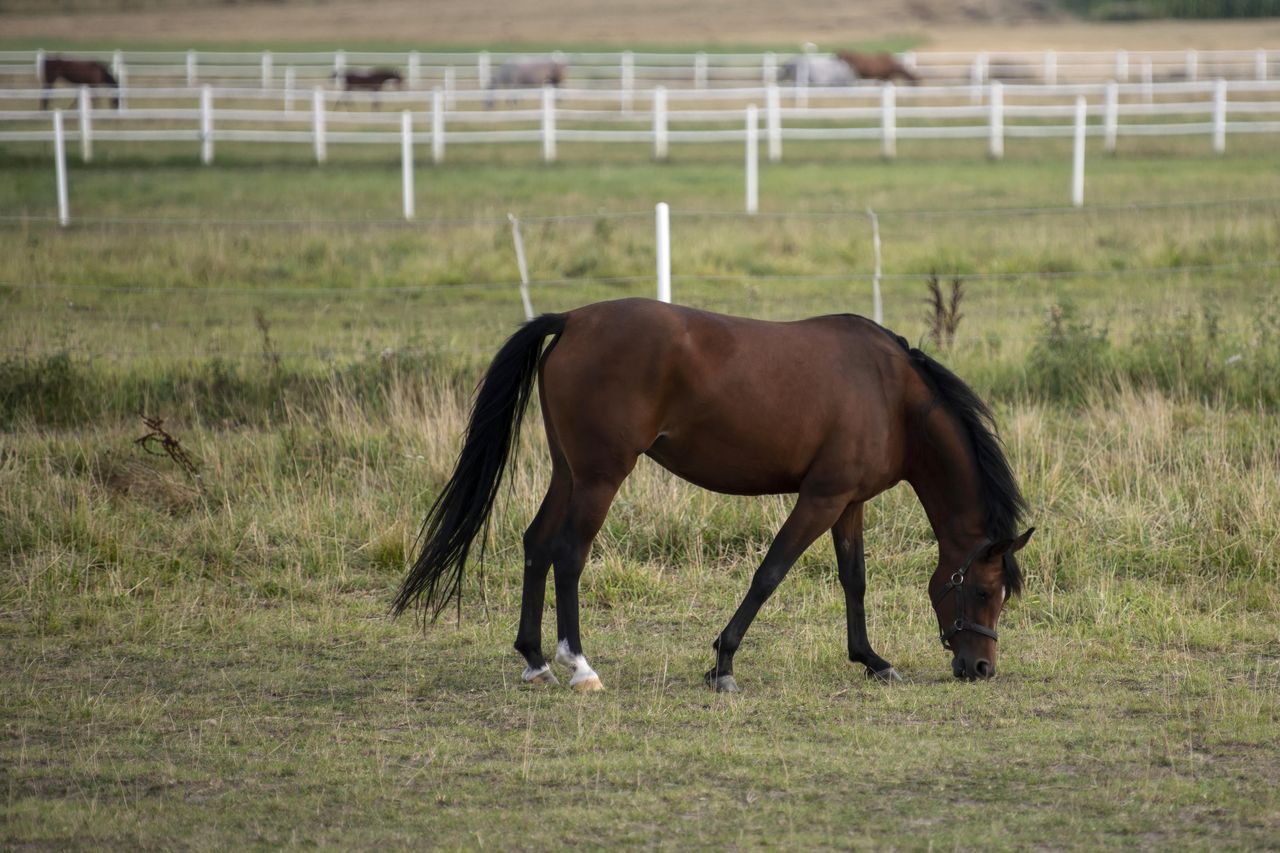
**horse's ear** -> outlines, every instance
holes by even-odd
[[[1014,553],[1022,549],[1027,543],[1035,531],[1035,527],[1031,527],[1017,537],[999,540],[988,546],[984,556],[988,560],[1000,557],[1007,553]]]

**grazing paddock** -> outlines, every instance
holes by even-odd
[[[32,143],[0,148],[0,638],[4,844],[9,845],[270,845],[500,847],[633,844],[672,846],[1269,846],[1280,829],[1280,577],[1280,388],[1279,155],[1259,138],[1213,158],[1201,144],[1148,138],[1090,163],[1088,207],[1059,210],[1069,178],[1068,144],[1009,145],[1003,163],[986,163],[983,143],[903,143],[894,164],[857,145],[841,161],[799,145],[761,173],[761,216],[737,215],[742,170],[712,145],[660,166],[596,150],[544,167],[535,151],[481,150],[417,172],[419,223],[400,224],[396,152],[339,148],[323,168],[295,149],[220,147],[218,167],[204,170],[189,147],[101,145],[93,165],[70,164],[74,225],[57,229],[48,150]],[[873,684],[845,660],[843,599],[826,539],[811,548],[762,611],[736,660],[742,696],[714,696],[701,685],[711,647],[788,508],[788,500],[711,496],[643,461],[618,496],[583,578],[583,635],[608,692],[590,696],[518,686],[519,542],[550,469],[534,415],[495,516],[489,559],[469,576],[462,613],[425,628],[385,618],[423,512],[451,469],[479,369],[522,316],[507,211],[519,213],[539,311],[653,291],[653,202],[672,203],[674,299],[690,305],[778,319],[870,308],[871,241],[865,206],[880,213],[886,324],[913,341],[928,340],[925,276],[963,280],[962,318],[952,347],[926,346],[992,400],[1038,534],[1019,557],[1029,582],[1001,620],[1000,677],[978,686],[953,682],[925,590],[935,548],[916,498],[901,486],[870,504],[867,533],[870,637],[907,682]],[[196,464],[196,476],[138,446],[140,411],[160,418]]]

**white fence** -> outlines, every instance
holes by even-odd
[[[390,67],[399,70],[409,88],[487,89],[496,68],[518,54],[495,52],[352,52],[98,51],[0,51],[0,75],[21,84],[39,80],[37,70],[47,54],[99,59],[112,65],[117,77],[127,76],[132,85],[256,84],[268,89],[289,80],[306,85],[329,80],[334,73],[353,68]],[[1195,81],[1214,78],[1268,80],[1278,72],[1280,51],[1259,48],[1252,50],[1102,51],[1010,51],[964,52],[911,51],[898,54],[898,59],[929,83],[1037,82],[1049,85],[1071,82]],[[568,64],[569,79],[579,88],[611,88],[626,92],[658,85],[699,89],[778,83],[780,70],[792,56],[777,53],[621,52],[557,52],[552,55]]]
[[[428,145],[433,162],[444,161],[449,146],[498,143],[538,144],[546,161],[558,158],[558,143],[638,144],[649,147],[657,160],[667,157],[671,144],[743,142],[758,132],[745,118],[759,104],[769,161],[782,160],[785,142],[822,140],[878,142],[884,157],[895,157],[899,139],[983,139],[992,158],[1002,157],[1006,138],[1072,138],[1077,98],[1086,100],[1087,135],[1102,137],[1108,152],[1125,136],[1203,135],[1221,153],[1230,134],[1280,132],[1280,81],[1213,80],[1194,83],[1008,84],[810,88],[801,97],[796,87],[770,86],[713,90],[644,90],[623,101],[617,93],[586,89],[511,90],[492,92],[434,92],[340,93],[317,87],[307,90],[212,87],[142,88],[126,90],[119,110],[94,103],[95,90],[0,90],[0,142],[52,141],[51,114],[38,109],[3,109],[16,102],[33,106],[46,94],[63,103],[70,94],[77,108],[68,115],[67,139],[80,141],[82,159],[91,159],[94,141],[189,142],[199,146],[204,163],[212,163],[217,142],[306,144],[322,163],[331,144],[402,144],[402,111],[410,114],[412,146]]]

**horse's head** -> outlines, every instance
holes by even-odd
[[[955,677],[972,681],[992,677],[996,674],[997,640],[996,625],[1009,597],[1021,591],[1022,576],[1014,555],[1031,538],[1034,528],[1029,528],[1019,536],[993,541],[984,538],[958,563],[953,559],[942,559],[930,582],[929,590],[939,625],[942,645],[953,653],[952,670]]]

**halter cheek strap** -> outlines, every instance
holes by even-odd
[[[941,644],[944,648],[954,651],[950,643],[951,638],[963,631],[968,631],[986,636],[998,642],[998,635],[995,630],[971,621],[966,618],[964,581],[967,573],[976,557],[991,545],[991,540],[983,540],[968,556],[960,568],[952,574],[950,579],[932,600],[935,611],[944,598],[954,591],[957,599],[956,606],[957,617],[949,628],[940,635]]]

